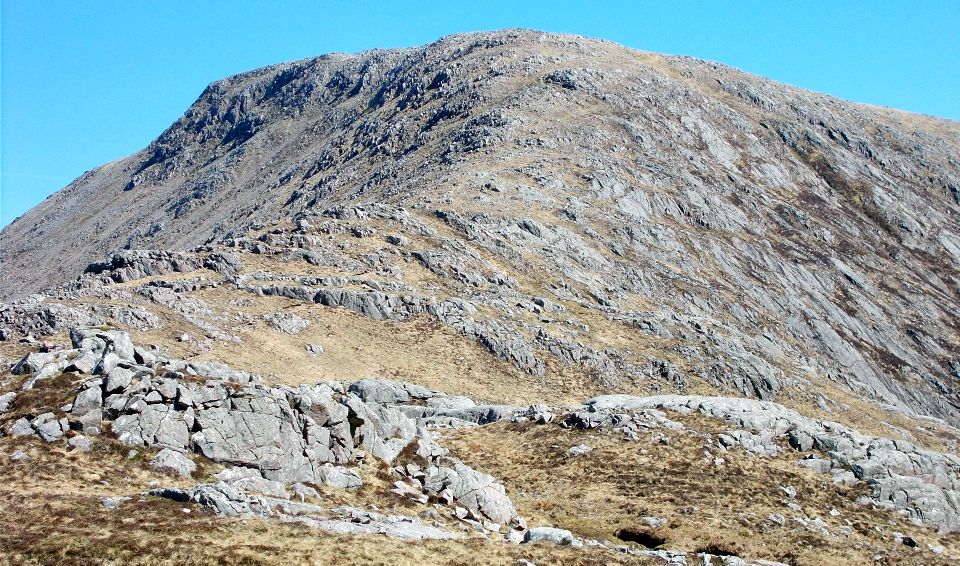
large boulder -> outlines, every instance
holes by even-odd
[[[444,495],[457,504],[467,509],[479,520],[487,520],[500,525],[507,525],[517,514],[516,510],[505,492],[503,485],[497,482],[492,476],[475,470],[453,458],[440,458],[437,463],[428,468],[424,482],[424,490],[435,495]]]

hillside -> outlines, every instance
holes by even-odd
[[[11,371],[0,376],[0,466],[12,480],[6,494],[34,493],[28,512],[42,514],[55,498],[57,526],[22,527],[0,545],[28,561],[79,560],[102,553],[118,563],[145,552],[152,535],[143,530],[117,546],[69,530],[94,515],[110,538],[132,517],[192,533],[188,551],[211,559],[219,551],[192,546],[211,528],[253,543],[231,553],[230,561],[323,560],[289,541],[308,534],[331,557],[346,544],[360,563],[394,552],[397,561],[464,562],[468,547],[498,561],[575,562],[694,560],[697,553],[794,564],[868,561],[948,563],[960,556],[960,217],[960,123],[837,100],[700,60],[635,51],[607,42],[526,30],[454,35],[420,48],[335,54],[260,69],[212,83],[179,120],[144,150],[87,173],[0,232],[0,352]],[[499,540],[541,536],[574,545],[510,545]],[[376,532],[434,542],[385,542]],[[102,497],[134,498],[102,511]],[[17,524],[15,513],[0,511],[0,523]],[[566,537],[533,526],[566,528]],[[241,523],[237,516],[274,519]]]

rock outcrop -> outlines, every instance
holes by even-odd
[[[151,464],[158,469],[188,477],[196,468],[188,453],[250,471],[254,476],[281,486],[309,483],[356,489],[363,481],[349,467],[369,455],[392,466],[401,493],[425,494],[424,499],[464,508],[479,526],[497,531],[518,516],[503,487],[492,476],[472,470],[435,443],[428,429],[475,426],[500,421],[551,423],[561,410],[538,404],[527,407],[477,404],[468,398],[452,397],[410,383],[382,380],[271,387],[262,386],[259,378],[212,364],[196,365],[139,350],[124,332],[81,327],[70,331],[74,349],[43,357],[30,353],[14,367],[36,373],[24,386],[35,387],[39,377],[69,371],[91,375],[80,385],[67,417],[47,413],[13,422],[8,433],[22,436],[35,435],[50,443],[59,440],[73,426],[85,435],[97,435],[107,426],[125,445],[162,448]],[[733,428],[717,438],[719,451],[739,447],[759,455],[774,455],[788,447],[807,454],[800,464],[834,476],[834,482],[866,482],[875,501],[933,525],[945,532],[960,531],[960,457],[919,448],[908,442],[866,436],[840,424],[811,419],[774,403],[747,399],[669,395],[649,397],[606,395],[586,401],[581,408],[557,420],[562,427],[607,428],[636,440],[644,431],[683,430],[683,425],[668,418],[662,409],[682,414],[696,412],[723,420]],[[90,359],[85,365],[66,365],[66,359]]]
[[[83,435],[97,435],[107,427],[123,443],[136,447],[162,448],[151,463],[152,467],[187,477],[197,468],[186,454],[195,453],[215,462],[251,469],[264,479],[286,485],[309,483],[334,485],[343,488],[360,487],[360,476],[346,468],[369,455],[390,465],[409,447],[413,447],[423,472],[408,474],[414,467],[398,467],[421,491],[443,503],[463,507],[482,525],[496,530],[516,518],[516,512],[503,487],[490,475],[476,472],[436,445],[423,425],[392,405],[413,399],[444,398],[443,394],[405,383],[382,381],[362,381],[348,385],[328,383],[296,387],[265,387],[259,378],[212,364],[193,364],[145,352],[134,346],[125,332],[78,327],[70,332],[75,349],[38,359],[38,354],[29,354],[15,367],[37,374],[25,383],[33,388],[39,377],[71,371],[91,376],[82,382],[67,415],[59,419],[51,412],[13,423],[11,435],[37,435],[50,443],[61,438],[73,422]],[[78,366],[70,359],[91,359],[85,366]]]
[[[761,455],[777,454],[787,444],[794,449],[808,454],[799,464],[833,475],[835,482],[862,481],[868,485],[876,502],[903,511],[910,516],[934,525],[943,532],[960,532],[960,456],[921,449],[906,441],[866,436],[837,423],[820,421],[806,417],[774,403],[745,399],[669,395],[644,398],[609,394],[586,401],[583,412],[570,414],[563,424],[583,428],[613,425],[630,436],[635,436],[638,430],[677,426],[656,409],[665,409],[681,413],[697,412],[723,420],[735,428],[719,438],[721,448],[737,446]],[[814,450],[825,456],[813,455]]]

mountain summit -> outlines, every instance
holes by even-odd
[[[707,450],[712,471],[736,450],[775,459],[783,449],[803,451],[836,481],[943,533],[960,529],[960,462],[956,458],[960,420],[960,123],[844,101],[784,85],[714,63],[632,50],[609,42],[522,30],[452,35],[424,47],[330,55],[267,67],[211,83],[182,117],[142,151],[88,172],[0,232],[0,315],[7,357],[19,359],[34,339],[71,341],[73,353],[13,367],[31,385],[82,373],[99,385],[72,385],[74,430],[101,429],[101,419],[127,444],[197,454],[210,464],[256,469],[260,481],[354,484],[316,466],[355,464],[347,443],[391,464],[408,457],[399,496],[456,506],[484,532],[514,529],[524,537],[549,536],[515,522],[522,512],[562,524],[528,492],[513,504],[484,472],[534,489],[511,456],[474,450],[490,435],[512,448],[593,430],[600,455],[611,430],[638,438],[641,430],[697,431],[697,419],[671,425],[675,413],[721,419],[729,428]],[[183,433],[149,433],[145,413],[117,403],[140,394],[102,362],[132,339],[162,351],[113,361],[169,385],[142,385],[145,407],[169,406],[170,414],[190,411]],[[238,446],[226,407],[280,418],[276,438],[292,438],[270,448]],[[668,526],[621,526],[619,540],[652,547],[652,534],[696,550],[684,518]],[[473,455],[451,463],[417,428],[454,427],[453,444]],[[243,384],[247,401],[186,386],[199,377]],[[19,406],[20,431],[38,431],[52,423]],[[538,454],[543,466],[589,454],[588,446],[576,454]],[[467,476],[483,486],[484,499],[456,491]],[[182,496],[211,506],[214,496],[198,487]],[[571,537],[602,535],[570,520]],[[210,397],[212,405],[180,402],[182,393]],[[95,419],[75,409],[81,401],[98,406]],[[747,517],[744,538],[767,527]],[[851,549],[816,530],[826,548]],[[341,383],[306,394],[304,388],[318,381]],[[703,554],[725,554],[724,547],[700,546]],[[250,429],[253,443],[274,435]],[[870,528],[856,535],[871,550]],[[681,514],[662,500],[656,512]],[[932,548],[946,544],[925,531]],[[325,417],[311,412],[323,398]],[[369,482],[361,465],[355,482]],[[98,359],[87,368],[72,360]]]

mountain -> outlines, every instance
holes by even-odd
[[[960,124],[804,91],[711,62],[637,51],[599,40],[519,30],[449,36],[425,47],[330,55],[264,68],[211,83],[182,117],[142,151],[88,172],[0,231],[0,353],[14,362],[0,389],[11,391],[3,441],[38,463],[49,461],[47,438],[82,468],[73,438],[98,438],[94,453],[130,443],[166,462],[191,454],[194,479],[226,466],[257,470],[257,481],[289,485],[351,484],[403,483],[397,498],[464,509],[464,528],[554,537],[516,522],[521,515],[570,530],[573,541],[616,539],[631,560],[662,559],[652,547],[798,563],[869,560],[880,551],[892,560],[949,561],[959,548],[960,469]],[[575,517],[579,498],[557,487],[578,477],[622,508]],[[206,486],[175,495],[229,515],[251,501]],[[275,432],[262,431],[230,410],[281,420]],[[308,525],[333,519],[286,505],[282,514]],[[776,503],[806,485],[808,514]],[[370,460],[394,464],[410,456],[410,465],[381,478]],[[232,384],[220,393],[191,389],[196,380]],[[886,506],[906,516],[887,535]],[[453,427],[437,445],[424,428]],[[735,516],[717,496],[746,501]],[[182,434],[155,424],[175,414]],[[147,417],[136,396],[167,416]],[[165,522],[162,509],[131,510]],[[360,460],[334,446],[364,447]],[[616,552],[611,543],[596,543],[589,552]],[[642,452],[611,437],[647,443]],[[33,492],[49,488],[16,475]],[[621,466],[632,480],[605,475]],[[682,495],[700,489],[695,507]],[[323,419],[310,411],[325,398]],[[212,406],[190,400],[210,393]],[[854,506],[860,496],[877,509]]]

